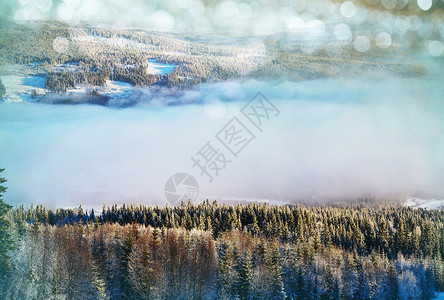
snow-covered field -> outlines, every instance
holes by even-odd
[[[439,292],[441,293],[437,293],[435,298],[433,299],[444,300],[444,292]]]
[[[5,102],[35,102],[36,98],[32,96],[33,92],[36,92],[37,97],[51,92],[45,88],[45,81],[47,79],[43,76],[25,76],[20,74],[18,75],[9,75],[0,77],[6,88]],[[79,85],[72,89],[67,89],[67,94],[79,95],[83,95],[88,93],[90,89],[95,88],[101,95],[108,96],[111,98],[125,98],[130,96],[133,92],[135,88],[131,84],[119,81],[109,81],[103,86]]]
[[[130,96],[134,90],[134,88],[131,84],[119,81],[107,81],[106,85],[97,87],[95,87],[100,94],[105,96],[109,96],[111,98],[125,98]],[[67,90],[67,93],[77,95],[82,95],[88,93],[88,90],[92,88],[91,86],[87,85],[79,85],[74,88]]]
[[[106,85],[101,89],[101,93],[108,96],[112,98],[125,98],[131,95],[134,90],[134,86],[131,85],[131,84],[119,81],[108,81]]]
[[[62,64],[56,65],[51,68],[53,72],[79,72],[79,68],[78,63],[70,63],[66,64]]]
[[[165,75],[170,73],[174,70],[175,66],[174,64],[167,64],[159,63],[154,59],[148,59],[148,66],[147,70],[148,74],[159,75]]]
[[[258,204],[266,204],[264,203],[271,205],[286,205],[291,203],[287,201],[273,200],[262,198],[253,198],[229,196],[216,196],[212,195],[212,196],[207,197],[213,200],[215,200],[219,203],[236,204],[251,204],[249,203]],[[200,198],[199,201],[201,200]]]
[[[35,76],[28,76],[28,77],[21,75],[10,75],[6,76],[2,76],[1,79],[3,83],[6,88],[6,93],[5,102],[22,102],[24,101],[31,102],[35,101],[31,95],[34,90],[40,95],[48,93],[48,91],[45,87],[45,77]]]
[[[444,200],[426,199],[412,198],[408,198],[406,201],[405,206],[407,206],[415,208],[436,209],[442,209],[444,206]],[[442,299],[444,299],[444,294],[442,294]]]
[[[99,36],[83,34],[85,35],[73,36],[73,40],[83,43],[99,43],[110,46],[122,48],[128,48],[142,50],[153,50],[154,46],[134,41],[130,39],[117,37],[115,38],[108,38]]]

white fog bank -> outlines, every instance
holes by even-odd
[[[165,106],[162,96],[126,109],[110,109],[105,107],[89,105],[0,104],[0,167],[6,169],[8,191],[4,197],[11,204],[43,203],[49,207],[74,206],[80,204],[99,207],[103,204],[130,202],[135,203],[164,204],[166,200],[164,193],[165,181],[176,172],[188,172],[198,180],[200,188],[198,200],[209,197],[266,199],[289,202],[304,198],[333,199],[367,196],[387,196],[400,193],[407,196],[444,197],[444,107],[442,98],[444,89],[439,78],[389,78],[383,74],[356,78],[319,80],[304,82],[234,82],[204,86],[199,90],[180,95],[179,104],[186,99],[197,99],[197,104]],[[238,112],[249,99],[260,90],[280,111],[280,115],[263,123],[263,132],[250,128],[255,137],[236,157],[232,157],[215,138],[216,134],[234,115],[251,127]],[[209,141],[226,153],[231,161],[210,184],[190,159]]]

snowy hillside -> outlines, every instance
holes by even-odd
[[[444,300],[444,292],[439,292],[441,293],[437,293],[435,298],[433,299],[437,299],[440,300],[440,299]]]
[[[405,206],[407,206],[415,208],[437,209],[442,209],[444,206],[444,200],[427,199],[413,198],[408,198],[406,201]]]

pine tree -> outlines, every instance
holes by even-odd
[[[232,259],[229,247],[227,243],[223,242],[219,247],[218,252],[218,282],[217,282],[219,297],[225,299],[230,298],[229,296],[231,292],[232,269],[231,264]]]
[[[245,254],[239,257],[237,264],[237,276],[235,284],[235,290],[238,297],[242,300],[247,300],[252,298],[253,292],[252,284],[253,280],[253,268],[251,256],[247,252]]]
[[[94,263],[94,261],[90,260],[91,277],[91,281],[96,293],[95,292],[94,298],[101,300],[108,300],[109,298],[106,292],[106,284],[105,280],[101,277],[100,272],[99,272],[97,267]]]
[[[10,256],[9,252],[13,249],[13,241],[9,232],[10,224],[7,218],[7,214],[12,207],[6,203],[3,199],[3,195],[7,189],[3,184],[7,181],[5,178],[0,176],[0,281],[4,280],[10,270],[10,263],[9,265]],[[0,175],[4,170],[5,169],[0,169]]]
[[[25,213],[23,205],[21,205],[17,212],[15,216],[14,222],[15,226],[15,231],[17,235],[17,238],[20,239],[24,236],[26,232],[26,228]]]
[[[390,263],[387,276],[388,294],[388,298],[391,299],[396,299],[398,296],[399,288],[397,276],[397,272],[396,268],[393,263],[394,262],[390,262]]]
[[[282,275],[282,269],[280,260],[279,249],[273,249],[268,253],[267,262],[267,267],[269,274],[269,294],[267,299],[275,299],[277,300],[286,298],[286,294],[284,290]]]
[[[131,283],[133,293],[133,297],[139,297],[136,299],[152,299],[156,275],[152,267],[153,263],[152,256],[149,250],[148,244],[144,241],[137,245],[134,252],[131,255],[129,263],[129,275]]]
[[[6,94],[6,89],[1,79],[0,80],[0,100],[4,99],[3,98]]]
[[[358,256],[356,250],[353,254],[354,263],[356,267],[357,275],[357,288],[355,291],[354,298],[357,299],[367,299],[369,295],[369,292],[368,279],[366,275],[366,270],[364,267],[364,259],[362,256]]]
[[[137,226],[134,222],[129,228],[129,230],[125,234],[121,242],[119,249],[119,253],[122,273],[123,275],[120,288],[123,293],[122,299],[130,299],[129,279],[128,272],[129,270],[128,265],[130,260],[130,256],[133,250],[134,245],[138,238],[138,231]]]

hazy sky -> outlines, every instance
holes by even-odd
[[[176,172],[186,172],[195,176],[200,186],[199,199],[218,196],[225,197],[263,198],[286,201],[309,197],[324,198],[355,197],[365,195],[394,195],[442,197],[444,193],[444,126],[442,98],[443,88],[439,78],[428,76],[421,78],[390,78],[385,74],[354,78],[319,80],[295,83],[283,81],[266,83],[253,81],[242,83],[232,82],[205,86],[178,99],[207,103],[173,106],[162,106],[165,99],[158,95],[149,104],[142,98],[138,106],[125,109],[112,109],[91,105],[65,106],[30,104],[0,104],[0,166],[5,167],[9,190],[5,196],[10,203],[44,203],[50,206],[96,205],[127,202],[165,203],[164,186],[167,179]],[[250,127],[256,138],[241,151],[237,158],[228,156],[232,161],[211,184],[193,165],[190,158],[210,140],[223,151],[222,145],[216,143],[215,134],[234,116],[243,117],[237,112],[259,90],[280,109],[280,115],[264,124],[262,133]]]
[[[444,55],[444,22],[443,5],[435,1],[434,6],[432,0],[372,0],[348,1],[316,0],[312,1],[300,0],[259,1],[247,0],[204,1],[200,0],[132,0],[130,4],[120,0],[8,0],[0,2],[0,20],[5,19],[21,23],[30,21],[55,20],[73,25],[84,24],[95,26],[111,26],[115,29],[140,29],[150,31],[170,32],[201,35],[210,34],[217,34],[243,36],[262,36],[278,34],[284,43],[292,43],[296,40],[315,40],[322,43],[338,40],[345,45],[352,45],[358,52],[367,52],[373,45],[385,51],[394,46],[398,48],[406,48],[408,53],[412,47],[417,52],[438,57]]]
[[[124,29],[127,25],[132,26],[142,23],[147,30],[182,31],[198,33],[215,33],[264,35],[284,32],[305,31],[310,36],[323,37],[327,31],[334,32],[333,28],[324,30],[331,25],[342,24],[342,28],[334,29],[343,33],[344,25],[347,25],[346,34],[351,28],[354,36],[366,36],[372,39],[382,32],[389,34],[392,39],[398,35],[416,32],[424,39],[435,40],[440,38],[440,26],[443,21],[442,12],[440,12],[439,4],[432,6],[432,0],[402,0],[398,1],[382,0],[343,1],[319,0],[312,1],[302,0],[258,1],[247,0],[243,1],[226,0],[222,1],[180,0],[133,0],[129,3],[121,0],[9,0],[0,2],[0,17],[19,22],[34,20],[57,20],[71,24],[101,22],[113,22],[115,26]],[[375,36],[368,36],[372,30],[377,30]]]

